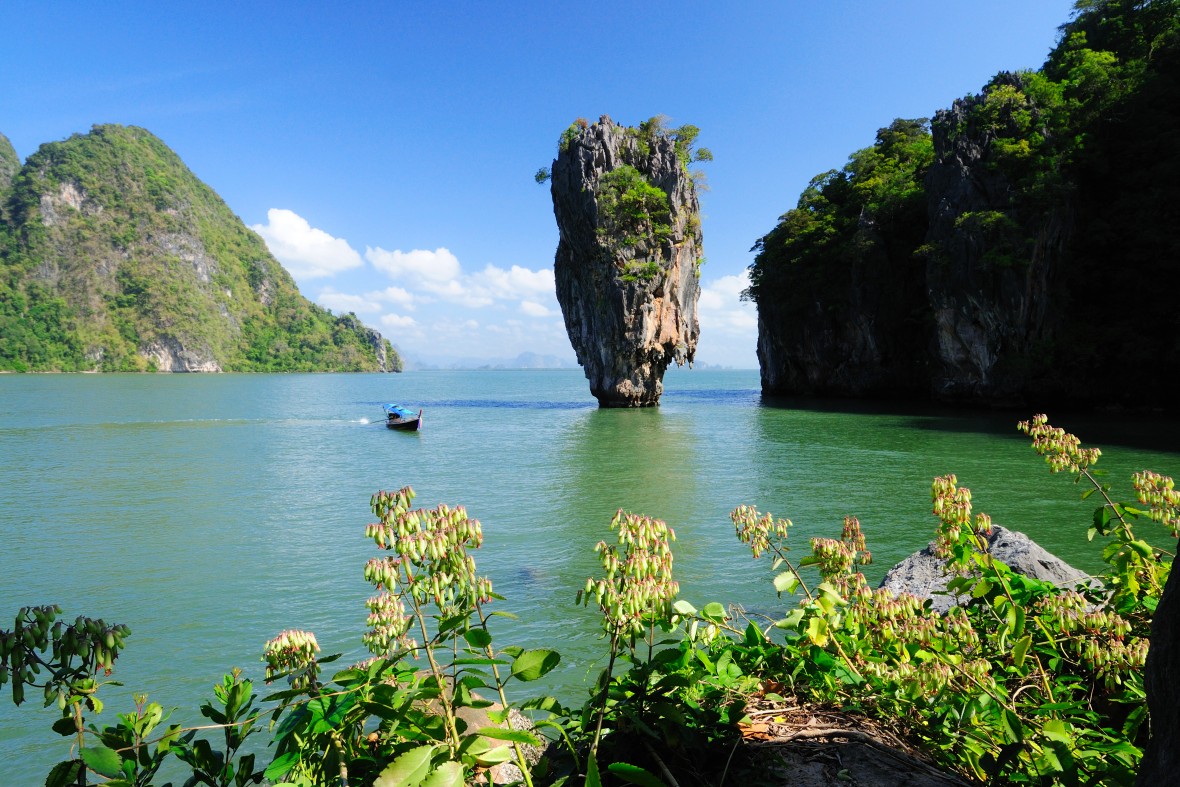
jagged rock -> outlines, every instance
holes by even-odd
[[[593,392],[602,407],[657,406],[662,392],[662,378],[670,362],[692,363],[699,332],[697,312],[699,266],[703,262],[698,199],[687,165],[687,152],[672,133],[647,124],[640,129],[619,126],[604,115],[598,123],[570,127],[552,167],[551,192],[560,238],[555,258],[556,291],[570,339]],[[652,191],[644,192],[652,201],[628,202],[626,177],[636,174],[666,197],[666,204]]]
[[[1065,587],[1093,581],[1089,576],[1045,550],[1025,534],[994,525],[987,541],[989,553],[1018,573]],[[896,595],[906,592],[923,599],[931,598],[933,611],[944,612],[960,603],[960,599],[946,593],[948,581],[954,577],[945,571],[945,560],[936,556],[930,545],[900,562],[888,571],[879,586],[890,590]]]
[[[1145,750],[1136,782],[1141,787],[1175,784],[1180,778],[1180,683],[1175,679],[1180,673],[1180,586],[1180,572],[1172,571],[1152,621],[1150,643],[1145,670],[1145,687],[1151,722],[1151,737]]]

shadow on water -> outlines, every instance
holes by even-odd
[[[918,402],[894,400],[860,400],[839,398],[785,397],[762,395],[757,399],[761,407],[776,410],[797,410],[810,412],[876,416],[890,416],[907,419],[897,422],[909,429],[942,432],[971,433],[1011,437],[1021,441],[1025,439],[1016,429],[1016,424],[1045,409],[1008,407],[1000,408],[960,407],[934,402]],[[1180,450],[1180,417],[1156,412],[1052,410],[1047,411],[1051,423],[1079,436],[1085,445],[1118,446],[1155,451],[1172,452]]]

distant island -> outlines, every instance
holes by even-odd
[[[1080,2],[1044,66],[1038,71],[998,74],[976,95],[968,95],[927,119],[899,119],[879,131],[874,145],[853,153],[843,167],[818,174],[773,229],[757,241],[748,294],[758,306],[762,389],[767,394],[912,398],[1002,404],[1059,402],[1087,406],[1164,406],[1173,392],[1163,381],[1180,377],[1180,319],[1175,304],[1180,272],[1180,27],[1176,2],[1111,2]]]
[[[63,141],[44,144],[22,164],[8,139],[0,133],[0,371],[43,371],[162,372],[401,371],[403,362],[389,341],[351,314],[337,316],[307,300],[258,236],[160,140],[142,128],[102,124]]]

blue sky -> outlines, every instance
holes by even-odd
[[[567,2],[143,3],[3,0],[0,11],[0,128],[24,159],[41,145],[106,122],[144,126],[162,139],[251,226],[260,231],[308,297],[340,313],[350,310],[391,339],[413,363],[444,365],[536,353],[574,360],[551,285],[556,232],[548,189],[533,182],[533,172],[551,163],[561,131],[579,116],[635,124],[657,113],[697,127],[716,160],[704,165],[710,188],[702,197],[705,254],[699,363],[756,368],[754,309],[738,299],[753,245],[795,201],[812,176],[842,164],[895,117],[925,117],[984,84],[996,71],[1040,67],[1073,5],[1065,0],[929,0],[797,2]]]

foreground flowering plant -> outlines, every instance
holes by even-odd
[[[754,557],[773,550],[776,567],[789,567],[774,580],[779,592],[805,589],[801,605],[775,625],[788,633],[784,647],[798,655],[791,677],[812,698],[854,704],[874,716],[907,720],[910,733],[953,769],[967,765],[967,776],[1006,783],[1132,783],[1147,729],[1143,676],[1151,619],[1171,567],[1172,554],[1138,537],[1133,526],[1140,517],[1163,524],[1169,536],[1176,537],[1180,502],[1171,479],[1146,470],[1132,477],[1136,498],[1146,509],[1114,501],[1092,469],[1101,454],[1039,415],[1019,425],[1054,472],[1068,472],[1089,485],[1082,498],[1097,494],[1102,498],[1088,535],[1109,538],[1102,555],[1108,567],[1096,582],[1066,589],[1016,574],[986,551],[991,518],[973,511],[970,491],[952,474],[934,479],[931,490],[932,509],[939,522],[932,546],[947,561],[948,591],[966,602],[940,615],[914,596],[869,589],[853,566],[864,545],[857,521],[847,518],[842,540],[812,539],[812,555],[799,563],[819,567],[821,583],[809,591],[799,570],[786,561],[786,531],[790,523],[741,505],[732,515],[739,539],[750,545]]]
[[[143,695],[135,695],[135,709],[102,729],[86,720],[104,710],[98,695],[129,633],[126,627],[84,617],[67,625],[53,606],[21,609],[11,630],[0,630],[0,686],[10,682],[14,702],[34,687],[62,714],[52,729],[71,740],[70,757],[51,770],[46,785],[148,785],[171,754],[193,769],[188,784],[242,787],[248,784],[460,787],[473,781],[601,787],[600,761],[617,780],[645,784],[724,783],[744,728],[748,698],[827,703],[904,726],[907,734],[946,768],[987,783],[1132,784],[1148,728],[1142,676],[1152,618],[1174,556],[1160,546],[1180,532],[1180,497],[1171,478],[1146,470],[1132,476],[1135,503],[1117,503],[1094,467],[1101,453],[1039,416],[1019,425],[1055,473],[1068,472],[1101,502],[1086,535],[1103,539],[1104,572],[1094,582],[1061,588],[1016,574],[986,551],[990,518],[973,510],[971,492],[952,474],[933,479],[934,549],[947,560],[948,591],[963,603],[937,615],[923,599],[870,587],[859,568],[871,561],[860,519],[847,515],[839,538],[812,538],[802,560],[789,560],[790,521],[740,505],[731,515],[737,538],[773,563],[775,590],[797,603],[782,618],[743,622],[715,601],[699,610],[682,598],[672,572],[674,531],[659,519],[619,511],[610,524],[616,540],[595,546],[603,574],[587,579],[576,600],[598,610],[608,648],[606,666],[580,713],[545,697],[515,705],[538,716],[531,731],[510,725],[509,681],[534,681],[558,665],[556,651],[493,645],[491,606],[499,598],[471,555],[483,542],[481,526],[461,507],[412,508],[412,489],[376,493],[371,502],[376,520],[364,531],[379,551],[363,568],[374,594],[366,601],[368,659],[325,678],[324,668],[341,657],[323,656],[313,633],[291,628],[266,643],[266,682],[286,684],[256,706],[251,682],[231,671],[200,711],[213,723],[184,730]],[[243,744],[270,716],[274,756],[262,770]],[[525,747],[543,748],[542,731],[564,744],[534,764]],[[1136,531],[1140,521],[1159,528],[1146,538]]]

